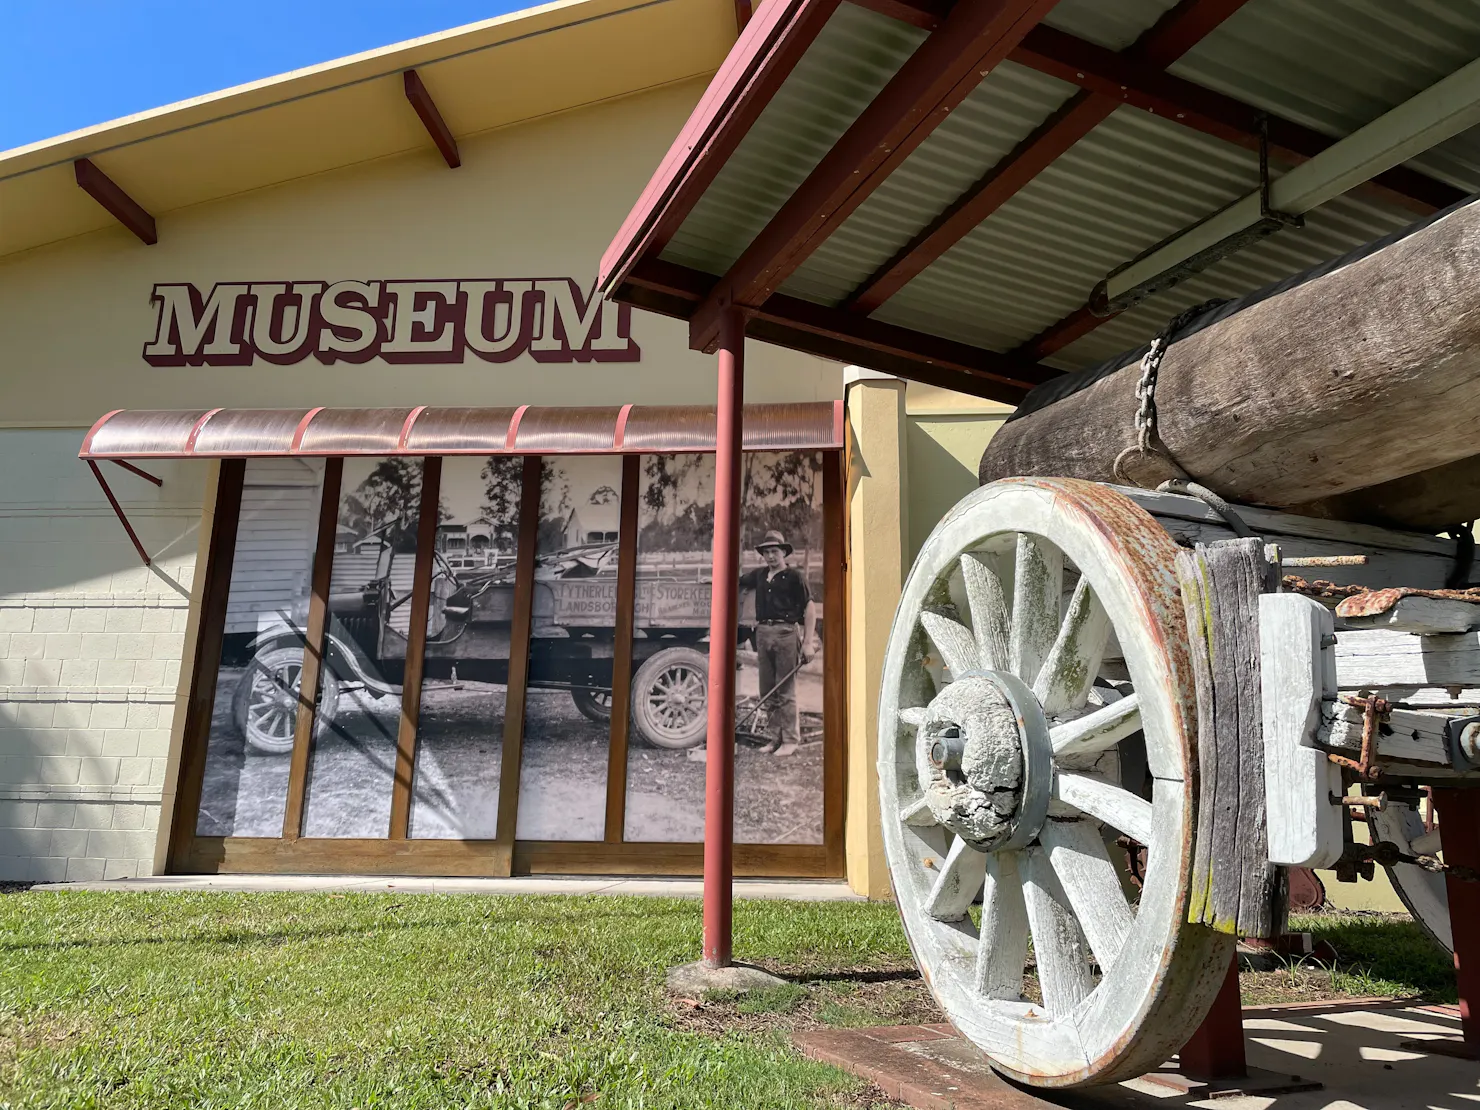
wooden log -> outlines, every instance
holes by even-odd
[[[1197,688],[1199,804],[1188,920],[1209,924],[1217,931],[1258,938],[1273,937],[1283,930],[1286,911],[1284,874],[1268,857],[1258,603],[1268,580],[1262,539],[1225,540],[1178,553],[1177,560]]]
[[[1160,367],[1156,395],[1160,438],[1169,454],[1192,476],[1232,500],[1281,507],[1323,501],[1343,519],[1367,519],[1362,498],[1342,496],[1476,456],[1473,428],[1480,415],[1480,284],[1472,279],[1480,263],[1480,205],[1469,205],[1373,254],[1260,301],[1171,344]],[[981,458],[982,483],[1003,477],[1059,475],[1114,482],[1113,463],[1135,440],[1136,387],[1140,367],[1135,361],[1078,392],[1000,427]],[[1480,483],[1460,502],[1449,487],[1422,484],[1403,503],[1387,505],[1381,519],[1410,528],[1431,529],[1480,516]],[[1129,468],[1133,482],[1151,487],[1176,474],[1165,462]]]

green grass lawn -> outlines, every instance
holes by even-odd
[[[787,1046],[788,1030],[803,1024],[855,1025],[937,1020],[890,904],[739,902],[736,907],[736,957],[765,963],[803,984],[740,998],[669,1000],[662,985],[666,967],[694,958],[699,944],[700,906],[692,900],[353,895],[31,893],[0,896],[0,1107],[397,1107],[585,1107],[863,1107],[877,1104],[862,1083],[801,1058]],[[1411,925],[1378,918],[1320,917],[1295,922],[1330,939],[1344,958],[1336,969],[1298,968],[1262,973],[1256,995],[1394,994],[1452,998],[1452,975]]]

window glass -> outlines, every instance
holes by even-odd
[[[529,675],[526,693],[520,791],[516,837],[527,840],[601,840],[604,836],[609,744],[622,459],[619,455],[547,457],[542,464],[540,519],[533,597]]]
[[[388,833],[421,500],[423,461],[405,458],[347,458],[343,464],[329,601],[329,623],[305,805],[304,837],[384,837]]]
[[[409,833],[413,838],[492,839],[496,833],[523,465],[520,456],[444,458],[413,781]]]
[[[196,828],[199,836],[281,837],[303,659],[305,629],[324,470],[323,459],[247,460],[227,606],[226,620]]]

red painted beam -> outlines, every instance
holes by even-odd
[[[1205,1080],[1224,1080],[1246,1077],[1247,1070],[1236,952],[1231,958],[1224,981],[1212,1006],[1201,1024],[1179,1052],[1179,1072],[1190,1078]]]
[[[89,159],[84,157],[74,161],[74,172],[76,183],[115,218],[147,245],[154,245],[158,239],[155,219]]]
[[[1470,1056],[1480,1058],[1480,959],[1480,883],[1458,878],[1453,870],[1445,875],[1464,1051]],[[1443,835],[1444,862],[1451,868],[1480,869],[1480,811],[1469,791],[1452,788],[1437,788],[1432,791],[1432,803],[1437,812]]]
[[[746,311],[750,333],[828,357],[851,359],[906,376],[921,376],[904,363],[935,369],[958,377],[949,387],[1013,403],[1035,385],[1058,376],[1058,372],[1028,359],[1020,359],[781,294],[769,298],[761,308]],[[672,314],[682,316],[686,307],[700,303],[712,292],[717,280],[713,276],[673,263],[648,258],[636,266],[628,277],[629,284],[672,298],[677,304]],[[816,342],[796,342],[808,336]],[[644,305],[661,311],[659,305]]]
[[[846,304],[851,310],[866,314],[875,310],[1036,177],[1040,172],[1107,118],[1121,104],[1119,99],[1082,90],[951,205],[854,292]],[[1163,70],[1241,6],[1247,0],[1182,0],[1128,50],[1128,57],[1144,65]]]
[[[943,23],[911,55],[742,254],[691,318],[690,345],[698,349],[714,349],[723,312],[731,305],[758,308],[865,199],[907,158],[1052,7],[1055,0],[958,0]]]
[[[1032,30],[1010,56],[1010,60],[1104,97],[1145,110],[1175,123],[1254,151],[1259,147],[1261,118],[1266,119],[1271,153],[1295,165],[1317,155],[1339,140],[1303,125],[1263,113],[1255,107],[1167,73],[1158,68],[1042,24]],[[1464,198],[1463,190],[1401,166],[1376,177],[1367,189],[1384,199],[1424,216]]]
[[[1096,317],[1086,304],[1038,334],[1010,354],[1025,361],[1035,361],[1040,360],[1066,347],[1110,320],[1119,313]]]
[[[461,164],[460,153],[455,139],[414,67],[403,72],[403,82],[405,95],[446,162],[449,168],[458,168]]]

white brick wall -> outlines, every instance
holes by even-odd
[[[145,569],[86,467],[75,458],[82,431],[0,430],[0,879],[60,880],[109,878],[151,873],[187,622],[206,463],[159,464],[148,468],[166,480],[161,489],[113,467],[104,471],[158,570]]]

